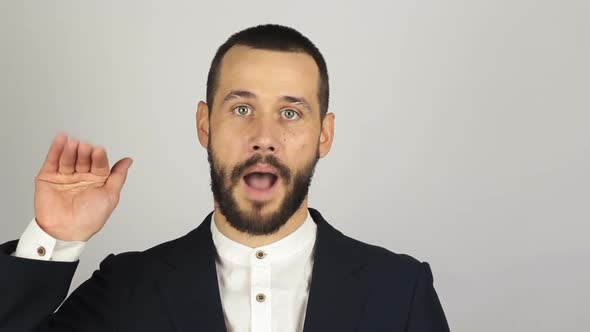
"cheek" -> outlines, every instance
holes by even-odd
[[[210,143],[217,155],[225,161],[227,161],[226,164],[232,161],[237,161],[243,156],[243,152],[247,146],[247,139],[236,131],[234,130],[220,130],[212,134],[212,139]]]
[[[316,136],[314,135],[304,135],[306,136],[301,136],[301,138],[295,144],[299,154],[300,153],[304,155],[302,156],[307,156],[313,154],[315,154],[315,150],[317,146],[318,141]]]
[[[316,155],[316,144],[312,140],[312,138],[308,138],[304,139],[300,139],[296,141],[291,141],[290,144],[287,144],[286,148],[289,152],[289,159],[294,167],[294,169],[299,169],[308,163],[308,161]]]

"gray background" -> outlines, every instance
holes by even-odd
[[[215,49],[232,33],[251,25],[269,22],[287,24],[299,29],[318,45],[327,59],[332,87],[331,111],[337,113],[334,150],[319,163],[310,194],[310,206],[320,209],[331,223],[348,235],[431,263],[435,284],[453,331],[587,331],[590,321],[590,244],[590,200],[589,1],[465,1],[399,1],[363,2],[195,1],[0,1],[0,127],[1,133],[0,242],[18,238],[33,215],[33,181],[53,137],[59,130],[106,147],[112,162],[129,155],[135,159],[120,204],[105,227],[88,245],[73,282],[73,288],[86,279],[108,253],[144,249],[189,232],[212,208],[206,154],[196,140],[194,115],[197,102],[205,96],[205,76]]]

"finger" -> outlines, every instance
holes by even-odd
[[[66,134],[62,132],[55,136],[50,147],[45,159],[44,163],[39,173],[43,173],[45,172],[50,173],[54,173],[58,171],[60,157],[65,146],[66,142],[68,138]]]
[[[100,176],[109,176],[109,164],[107,155],[106,151],[103,146],[99,146],[94,148],[91,154],[91,173]]]
[[[79,142],[78,139],[70,138],[66,143],[62,153],[59,160],[59,167],[58,172],[62,174],[67,174],[65,175],[73,174],[75,170],[75,165],[77,154],[77,150]]]
[[[91,144],[85,143],[80,143],[78,147],[77,155],[77,159],[75,167],[75,171],[79,173],[89,173],[91,166],[91,153],[93,149]]]
[[[111,171],[110,175],[106,182],[105,187],[107,191],[114,195],[118,202],[119,195],[126,180],[129,169],[134,161],[128,157],[118,161],[113,167]]]

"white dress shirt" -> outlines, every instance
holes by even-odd
[[[316,236],[316,224],[308,213],[306,220],[299,228],[281,240],[261,247],[251,248],[229,239],[218,230],[214,221],[215,213],[211,225],[212,238],[217,251],[216,264],[220,295],[228,332],[302,332],[310,286],[313,263],[313,252]]]
[[[308,212],[305,222],[292,233],[280,240],[264,246],[253,248],[243,245],[224,236],[216,226],[214,213],[211,222],[212,237],[216,250],[216,265],[220,295],[227,332],[302,332],[310,286],[313,263],[313,254],[317,226]],[[54,261],[67,261],[72,262],[78,260],[87,242],[81,241],[60,241],[44,232],[33,219],[29,224],[19,241],[14,256],[23,258]]]

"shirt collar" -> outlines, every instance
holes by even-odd
[[[230,239],[220,232],[215,223],[215,213],[213,213],[211,224],[212,239],[218,254],[222,259],[226,259],[240,265],[250,265],[250,262],[255,259],[257,251],[264,251],[266,261],[273,262],[284,260],[297,254],[315,243],[317,226],[308,211],[307,216],[303,224],[293,232],[287,236],[279,240],[264,246],[253,248],[247,246]]]

